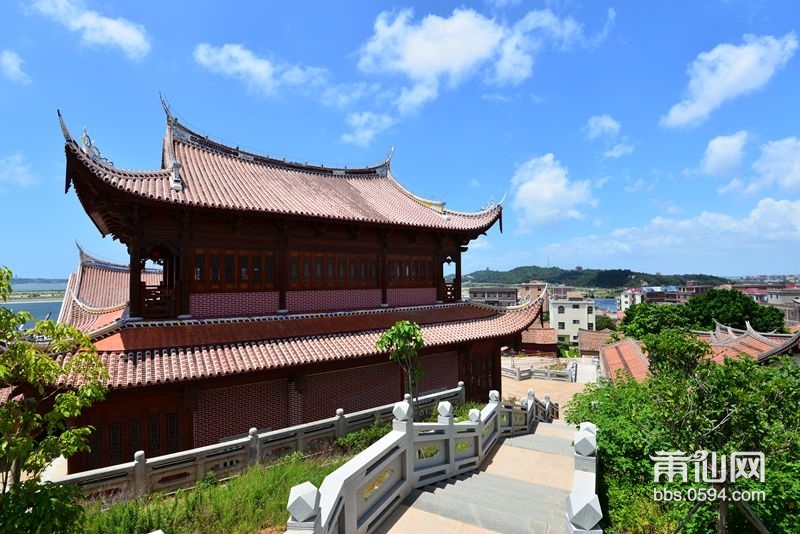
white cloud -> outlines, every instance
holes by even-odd
[[[19,55],[12,51],[8,50],[0,51],[0,72],[7,78],[17,83],[24,85],[28,85],[31,81],[30,77],[22,70],[22,64],[23,62]]]
[[[373,112],[350,113],[346,120],[352,131],[349,133],[343,134],[341,138],[343,142],[365,147],[369,145],[376,135],[391,127],[394,123],[394,119],[387,115],[372,113]]]
[[[603,153],[604,157],[615,159],[632,153],[634,151],[634,147],[626,141],[624,141],[614,145],[613,147]]]
[[[584,37],[582,25],[570,17],[560,18],[548,9],[531,11],[513,25],[509,26],[467,8],[455,9],[449,17],[428,14],[418,22],[413,20],[413,10],[409,8],[394,12],[383,12],[375,19],[373,35],[361,49],[358,66],[362,72],[371,73],[398,74],[406,77],[412,84],[399,92],[398,109],[403,113],[409,113],[437,97],[441,86],[456,87],[465,80],[478,74],[490,73],[489,80],[496,84],[518,84],[532,75],[534,56],[545,43],[564,49],[576,43],[591,47],[595,42]],[[609,20],[613,23],[614,13],[610,9]],[[604,33],[610,25],[608,21]]]
[[[600,138],[607,138],[616,139],[620,131],[620,124],[609,115],[606,114],[591,116],[584,128],[584,130],[588,139],[592,140]]]
[[[743,130],[732,135],[726,136],[718,136],[709,141],[705,153],[701,162],[701,171],[706,174],[711,175],[727,175],[739,168],[743,155],[743,150],[748,138],[748,132]]]
[[[6,185],[29,186],[34,184],[38,181],[30,167],[25,161],[24,156],[17,151],[6,156],[0,157],[0,192],[4,191]]]
[[[142,25],[129,21],[123,18],[109,18],[86,8],[81,0],[34,0],[32,6],[41,13],[53,19],[71,31],[80,33],[82,43],[91,45],[119,47],[131,60],[141,60],[147,55],[150,49],[149,38],[145,29]]]
[[[606,144],[607,148],[603,153],[603,157],[615,159],[630,154],[634,151],[634,147],[629,142],[626,136],[620,136],[621,124],[608,114],[591,116],[583,128],[584,133],[589,140],[601,140]]]
[[[711,113],[725,102],[764,87],[770,80],[779,68],[783,67],[793,56],[798,46],[798,42],[794,33],[789,33],[779,39],[769,36],[744,35],[742,45],[735,45],[726,43],[718,45],[710,51],[700,53],[688,68],[689,82],[686,98],[671,108],[666,116],[661,117],[659,124],[668,127],[680,127],[697,125],[707,120]]]
[[[591,234],[548,245],[540,253],[562,263],[575,262],[578,258],[585,264],[613,263],[619,266],[634,262],[639,265],[651,264],[654,270],[676,269],[670,272],[694,272],[697,257],[718,258],[714,270],[719,274],[735,274],[743,268],[739,259],[749,257],[758,258],[775,250],[776,244],[784,245],[787,252],[781,259],[786,266],[796,265],[800,256],[800,227],[800,200],[779,200],[764,197],[740,219],[724,213],[705,211],[693,217],[679,218],[657,216],[641,226],[617,228],[604,235]],[[665,258],[665,250],[680,251],[669,260]],[[709,266],[716,262],[709,260]]]
[[[224,44],[218,48],[206,43],[201,43],[195,47],[193,56],[196,62],[210,71],[225,76],[240,80],[247,85],[249,89],[267,95],[272,95],[281,86],[303,87],[313,85],[319,85],[324,82],[327,72],[324,68],[302,67],[291,65],[275,65],[270,60],[259,57],[254,53],[240,44]]]
[[[528,161],[519,168],[512,179],[512,194],[511,207],[519,213],[519,230],[525,234],[535,227],[553,225],[567,219],[581,219],[584,213],[578,208],[582,205],[596,205],[596,201],[592,196],[592,188],[589,181],[569,181],[568,171],[551,153]]]
[[[790,191],[800,191],[800,140],[795,137],[789,137],[781,140],[768,142],[761,147],[761,156],[753,163],[752,168],[758,175],[757,181],[752,185],[758,189],[774,184],[782,189]]]

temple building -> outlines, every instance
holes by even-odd
[[[520,348],[521,333],[541,315],[543,297],[509,309],[461,302],[461,258],[470,243],[503,219],[501,204],[468,213],[448,210],[443,203],[420,198],[401,186],[391,171],[391,158],[367,168],[334,168],[295,163],[250,153],[214,141],[183,126],[165,105],[166,125],[160,170],[128,171],[107,161],[87,135],[74,140],[59,113],[65,140],[67,193],[72,189],[100,233],[127,246],[129,265],[115,265],[80,250],[79,269],[70,279],[60,320],[89,333],[109,371],[107,399],[87,410],[79,422],[95,426],[89,453],[70,459],[70,472],[130,461],[138,449],[150,457],[209,444],[245,434],[249,428],[276,429],[333,416],[338,407],[350,412],[397,401],[405,393],[401,368],[374,347],[379,336],[401,318],[420,324],[426,344],[418,359],[424,370],[418,393],[450,388],[464,380],[468,398],[484,400],[491,389],[500,390],[500,346]],[[454,264],[455,279],[445,282],[444,264]]]

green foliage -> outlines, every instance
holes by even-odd
[[[616,320],[608,316],[604,315],[597,315],[595,319],[595,330],[601,330],[608,329],[614,331],[618,328]]]
[[[37,485],[41,474],[47,465],[60,456],[68,457],[79,451],[88,450],[87,441],[92,428],[69,426],[69,421],[79,416],[83,409],[104,398],[106,391],[103,383],[107,376],[106,368],[97,357],[95,348],[88,336],[74,328],[48,321],[38,321],[32,329],[24,329],[24,325],[33,319],[27,312],[14,313],[0,305],[0,389],[9,389],[8,399],[0,407],[0,491],[21,494],[7,497],[9,506],[0,508],[0,521],[8,522],[14,507],[32,503],[35,510],[51,510],[48,525],[56,525],[58,531],[69,530],[68,525],[76,519],[75,511],[81,509],[76,504],[74,492]],[[0,302],[6,302],[11,292],[11,271],[0,266]],[[18,519],[25,522],[36,514],[32,512]],[[30,479],[30,483],[20,483],[23,472]],[[67,379],[78,387],[65,386]]]
[[[657,334],[647,334],[642,339],[645,351],[648,355],[650,371],[654,373],[677,372],[688,377],[693,372],[703,358],[711,353],[711,347],[705,342],[700,340],[695,336],[684,330],[672,329],[666,329]]]
[[[400,320],[380,336],[376,344],[377,349],[383,351],[389,351],[389,359],[399,364],[406,378],[407,392],[411,394],[412,398],[416,398],[416,387],[424,371],[416,362],[418,351],[424,347],[424,341],[421,329],[418,324],[407,320]]]
[[[715,320],[724,325],[744,330],[748,321],[755,330],[762,332],[776,331],[784,332],[784,315],[780,309],[770,306],[764,306],[757,303],[749,296],[735,289],[710,289],[708,292],[694,296],[688,302],[686,306],[686,312],[690,320],[697,328],[705,330],[713,330],[715,326]]]
[[[326,476],[342,465],[348,458],[339,456],[320,456],[305,459],[300,453],[294,453],[269,466],[256,466],[223,484],[204,483],[192,490],[184,490],[170,496],[160,494],[107,506],[99,501],[88,506],[82,532],[89,534],[136,534],[160,529],[171,534],[186,534],[204,532],[247,533],[284,531],[288,514],[286,510],[287,498],[292,486],[308,480],[318,487]]]
[[[766,500],[748,503],[773,532],[800,532],[800,410],[800,367],[787,357],[769,366],[759,366],[751,358],[728,359],[723,366],[704,359],[689,373],[656,372],[652,378],[640,383],[621,376],[615,384],[590,385],[567,405],[564,416],[569,423],[591,421],[598,425],[599,475],[602,498],[608,500],[609,517],[606,521],[606,531],[616,533],[671,532],[693,503],[681,502],[656,502],[652,499],[653,483],[653,464],[649,457],[660,451],[711,451],[727,455],[734,451],[762,451],[766,456],[766,480],[764,484],[752,479],[738,479],[735,483],[738,490],[766,491]],[[686,528],[686,532],[706,532],[713,529],[716,518],[715,502],[703,506]],[[729,508],[729,532],[751,531],[737,508]],[[668,345],[674,330],[656,335],[664,338],[653,343]]]
[[[82,504],[83,496],[79,488],[72,486],[64,486],[48,482],[40,483],[36,480],[28,480],[15,484],[12,491],[0,495],[0,532],[29,533],[58,533],[81,532],[84,513]]]
[[[379,421],[374,421],[372,425],[349,433],[342,437],[336,439],[335,444],[343,453],[355,455],[361,452],[387,434],[391,431],[391,425],[388,423],[382,423]]]
[[[687,316],[683,305],[659,305],[645,302],[628,307],[618,327],[626,336],[641,340],[648,334],[659,334],[662,330],[677,329],[688,329],[692,324]]]

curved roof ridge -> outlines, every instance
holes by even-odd
[[[137,179],[170,178],[169,170],[161,168],[159,169],[142,169],[126,168],[115,165],[109,161],[94,157],[90,154],[81,146],[73,140],[72,142],[67,142],[66,146],[74,151],[80,157],[87,161],[87,164],[95,166],[112,175],[123,176],[127,179],[133,180]]]
[[[388,169],[393,152],[393,148],[384,160],[377,164],[362,167],[332,166],[321,164],[316,165],[289,160],[284,157],[275,157],[260,153],[243,150],[238,146],[234,147],[224,142],[215,140],[208,135],[202,134],[181,123],[179,119],[168,111],[167,120],[168,124],[167,128],[172,147],[177,142],[184,142],[200,149],[231,157],[262,164],[319,173],[357,175],[364,173],[382,175]]]
[[[389,167],[387,174],[389,179],[400,191],[413,200],[437,212],[445,217],[449,215],[456,215],[466,217],[475,217],[484,215],[491,212],[501,210],[502,208],[501,204],[492,202],[484,208],[480,210],[468,212],[459,211],[445,208],[446,202],[428,199],[415,194],[401,184]]]

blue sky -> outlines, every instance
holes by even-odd
[[[800,272],[800,60],[798,52],[800,4],[792,0],[752,1],[597,2],[488,0],[474,3],[357,1],[270,2],[14,0],[4,3],[0,20],[0,211],[4,229],[0,261],[22,277],[65,277],[77,267],[76,241],[97,257],[127,263],[125,246],[99,234],[72,192],[64,194],[65,158],[56,112],[59,108],[76,138],[85,127],[103,154],[123,169],[157,169],[165,125],[160,92],[183,123],[217,140],[255,152],[333,166],[362,166],[380,163],[391,150],[393,175],[410,191],[459,211],[472,211],[503,200],[504,232],[496,226],[470,246],[464,257],[463,273],[483,269],[506,270],[522,265],[627,269],[674,274],[787,274]]]

